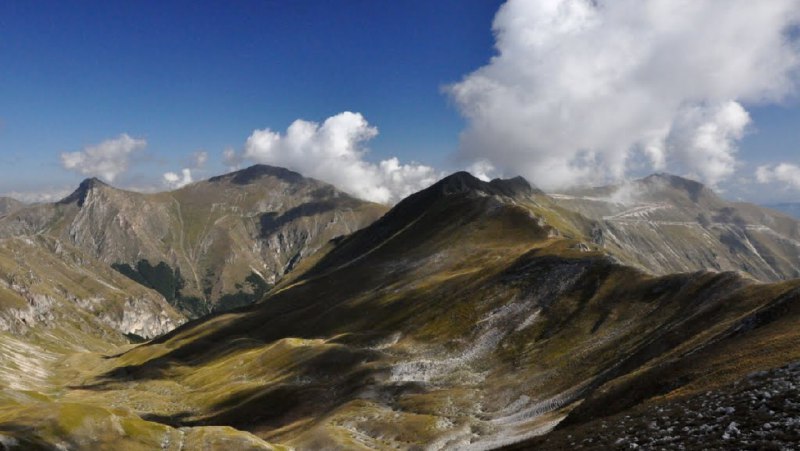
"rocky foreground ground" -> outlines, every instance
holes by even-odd
[[[758,450],[789,450],[800,449],[800,361],[785,367],[769,371],[753,373],[743,380],[722,389],[708,392],[675,402],[654,403],[624,414],[592,422],[575,429],[566,429],[541,438],[538,442],[527,444],[540,449],[630,449],[653,450],[726,450],[735,449]]]

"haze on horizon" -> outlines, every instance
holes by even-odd
[[[170,189],[256,162],[285,167],[333,184],[363,199],[390,204],[454,171],[466,169],[480,177],[522,175],[545,190],[609,183],[664,171],[695,178],[723,192],[726,197],[765,203],[800,200],[800,108],[797,92],[800,63],[800,3],[796,0],[705,0],[699,1],[639,0],[449,1],[384,5],[363,1],[334,3],[289,3],[267,2],[219,6],[174,3],[170,5],[44,4],[8,3],[0,6],[0,64],[0,159],[3,169],[0,193],[28,201],[56,200],[73,190],[80,178],[96,177],[123,188],[147,192]]]

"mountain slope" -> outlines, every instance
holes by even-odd
[[[8,214],[23,208],[25,204],[12,198],[4,197],[0,197],[0,216]]]
[[[722,271],[742,271],[762,281],[778,281],[800,277],[800,221],[772,210],[749,204],[726,202],[702,184],[684,178],[663,174],[657,174],[628,184],[590,189],[552,195],[559,206],[576,212],[596,222],[591,233],[592,240],[623,260],[656,274],[661,274],[708,269]]]
[[[234,173],[193,184],[176,191],[154,194],[133,193],[113,188],[96,179],[88,179],[72,194],[58,203],[35,205],[0,218],[0,236],[49,236],[75,246],[137,280],[148,278],[143,269],[153,272],[150,282],[168,299],[190,316],[197,316],[212,310],[227,309],[252,302],[301,260],[323,246],[331,239],[354,231],[372,222],[386,210],[382,206],[358,200],[323,183],[284,169],[259,165]]]
[[[378,449],[422,446],[452,449],[488,449],[547,433],[563,420],[566,428],[644,405],[654,398],[704,390],[759,370],[774,368],[800,358],[798,319],[799,281],[767,286],[731,273],[689,273],[655,277],[620,263],[589,242],[592,222],[559,207],[522,180],[483,182],[460,172],[401,202],[379,221],[332,244],[321,254],[302,263],[258,304],[186,325],[152,342],[106,359],[95,359],[64,374],[69,389],[52,401],[86,411],[106,406],[110,398],[154,428],[231,426],[272,442],[303,448]],[[49,441],[54,437],[31,429],[15,433],[0,421],[0,430],[19,441]],[[61,435],[73,441],[86,436],[84,431],[71,429]]]
[[[0,238],[0,388],[0,418],[13,423],[19,421],[17,407],[35,410],[41,408],[49,393],[63,389],[58,369],[72,354],[98,355],[126,347],[131,339],[139,341],[170,331],[185,321],[158,293],[140,286],[74,247],[46,237]],[[15,443],[0,433],[0,442],[5,446]],[[54,414],[44,407],[42,415]]]
[[[80,330],[99,339],[106,339],[116,330],[116,342],[125,334],[149,338],[165,333],[185,321],[158,293],[140,286],[77,249],[53,239],[44,237],[0,239],[0,331],[23,335],[30,330],[45,329],[50,331],[67,327]],[[78,344],[82,340],[66,340]]]

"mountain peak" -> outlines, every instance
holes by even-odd
[[[532,193],[534,189],[527,180],[520,176],[508,179],[502,179],[498,178],[488,182],[483,181],[469,173],[464,171],[459,171],[444,178],[429,188],[429,190],[446,195],[456,194],[470,192],[482,192],[491,195],[501,195],[511,197],[528,194]]]
[[[662,172],[653,174],[640,180],[640,182],[648,186],[656,186],[661,188],[666,187],[687,193],[690,199],[694,202],[698,202],[702,197],[711,196],[715,196],[713,191],[700,182],[683,177]]]
[[[111,186],[96,177],[88,178],[82,181],[77,189],[70,195],[58,202],[58,204],[66,204],[77,203],[78,207],[82,207],[90,192],[96,189],[107,188]]]
[[[209,179],[210,182],[222,182],[226,181],[238,185],[245,185],[250,184],[259,179],[268,176],[277,178],[290,183],[296,183],[304,180],[304,177],[298,173],[282,167],[278,167],[262,164],[257,164],[247,168]]]
[[[95,176],[91,178],[88,178],[83,180],[79,186],[82,187],[86,187],[90,189],[97,187],[106,187],[110,186]]]
[[[486,183],[473,176],[473,175],[465,171],[459,171],[445,177],[430,187],[440,192],[447,194],[451,194],[481,189]]]
[[[537,190],[526,180],[526,179],[520,176],[507,179],[502,179],[498,178],[491,181],[490,185],[494,187],[504,194],[513,197],[522,194],[530,194]]]

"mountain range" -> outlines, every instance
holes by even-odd
[[[797,219],[770,209],[750,204],[725,201],[708,188],[695,181],[665,174],[658,174],[626,184],[581,190],[552,196],[560,206],[580,213],[597,222],[591,232],[592,240],[625,261],[655,274],[665,274],[705,269],[743,272],[762,281],[778,281],[800,277],[800,223]]]
[[[170,192],[146,195],[121,191],[91,179],[60,203],[26,207],[0,218],[1,256],[7,256],[5,292],[0,285],[5,332],[0,333],[5,386],[0,399],[0,444],[27,448],[190,449],[322,449],[669,448],[688,443],[712,448],[790,446],[799,440],[796,418],[800,352],[800,281],[797,277],[800,223],[780,213],[751,205],[726,202],[701,184],[664,173],[626,184],[548,195],[521,178],[484,182],[464,172],[454,174],[388,208],[354,199],[332,187],[280,168],[258,166]],[[60,307],[37,308],[42,319],[30,327],[21,315],[45,288]],[[155,316],[136,316],[132,324],[162,324],[159,328],[126,327],[125,312],[147,310],[130,302],[145,302]],[[131,335],[152,339],[139,345]]]
[[[94,258],[159,291],[173,305],[190,318],[251,303],[303,258],[312,254],[335,237],[352,232],[369,224],[385,212],[385,207],[356,199],[329,185],[281,168],[254,166],[247,169],[165,193],[145,194],[116,189],[97,179],[88,179],[71,195],[56,203],[40,204],[15,210],[0,219],[0,238],[26,236],[44,236],[79,248]]]

